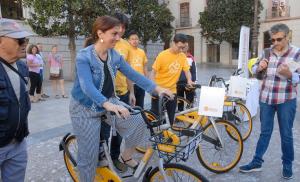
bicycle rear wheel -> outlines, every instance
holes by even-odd
[[[250,112],[249,111],[246,106],[242,103],[237,102],[230,109],[232,111],[229,111],[225,114],[224,115],[225,117],[223,118],[233,123],[238,129],[242,136],[243,141],[245,141],[250,135],[252,131],[252,126],[253,124]],[[235,138],[233,135],[232,137],[235,139]],[[229,107],[231,107],[230,105]]]
[[[190,168],[181,164],[176,164],[170,163],[164,165],[164,169],[168,178],[171,180],[169,181],[178,182],[195,182],[193,181],[200,182],[207,182],[208,180],[201,174],[193,169]],[[160,172],[158,167],[155,167],[150,173],[148,177],[144,177],[144,178],[143,182],[155,182],[164,181],[164,179],[161,173]]]
[[[239,131],[233,124],[225,120],[219,120],[215,121],[217,130],[218,130],[223,146],[222,145],[212,124],[213,123],[209,123],[206,127],[205,125],[202,138],[203,139],[200,143],[197,149],[197,155],[200,162],[206,169],[215,173],[224,173],[230,170],[236,166],[240,159],[242,155],[243,151],[243,141]],[[232,138],[233,135],[235,139]]]

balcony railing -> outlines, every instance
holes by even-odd
[[[192,19],[188,17],[181,17],[180,19],[176,21],[176,28],[191,27],[192,25]]]
[[[275,6],[277,7],[273,7],[266,10],[266,19],[284,18],[290,17],[290,6]]]

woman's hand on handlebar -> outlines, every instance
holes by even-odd
[[[103,107],[108,111],[113,112],[117,115],[118,118],[127,119],[129,118],[130,114],[129,110],[123,106],[122,105],[118,105],[111,103],[107,101],[108,102],[103,103]]]
[[[196,83],[191,80],[188,80],[187,85],[187,87],[194,87],[192,86]]]
[[[155,89],[155,90],[159,96],[162,95],[167,95],[165,96],[169,97],[169,99],[173,100],[174,98],[174,94],[168,89],[163,88],[159,86],[158,85]]]

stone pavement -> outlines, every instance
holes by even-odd
[[[72,131],[68,110],[69,99],[56,99],[52,97],[46,101],[32,104],[32,109],[29,116],[29,127],[31,133],[27,140],[28,142],[28,150],[29,160],[26,175],[26,181],[35,182],[40,182],[44,181],[51,182],[65,182],[72,181],[69,176],[64,164],[62,153],[58,151],[58,145],[62,137],[68,132]],[[284,181],[281,177],[281,153],[279,132],[277,122],[276,122],[271,142],[268,150],[265,156],[265,161],[262,172],[246,174],[242,174],[238,172],[238,166],[226,174],[215,174],[210,172],[201,166],[195,154],[185,164],[198,170],[211,181],[233,181],[237,182],[242,181],[252,182],[261,181],[271,181],[273,182]],[[198,67],[198,79],[201,84],[207,84],[209,77],[214,74],[228,78],[234,69],[225,67],[212,65],[202,65]],[[250,161],[254,152],[259,132],[259,121],[257,116],[254,122],[253,131],[249,139],[244,144],[244,150],[242,158],[238,165],[244,164]],[[294,128],[295,157],[294,168],[294,179],[289,181],[300,181],[300,122],[299,124],[300,116],[297,112]],[[44,90],[47,94],[51,93],[50,83],[46,81]],[[65,86],[68,94],[72,86],[72,82],[66,82]],[[298,100],[298,105],[300,104]]]

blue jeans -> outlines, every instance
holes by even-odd
[[[292,163],[294,159],[293,132],[292,134],[293,123],[295,118],[296,108],[296,99],[292,99],[284,103],[275,105],[271,105],[264,103],[260,102],[260,112],[261,132],[257,143],[255,155],[252,161],[259,164],[263,164],[263,156],[267,150],[272,133],[274,124],[274,120],[275,112],[277,112],[277,115],[281,139],[282,161],[283,167],[292,169]]]
[[[0,148],[0,170],[1,172],[0,181],[4,181],[4,182],[8,181],[19,182],[24,182],[27,163],[27,146],[25,138],[21,143],[17,143],[9,144],[5,146]]]

